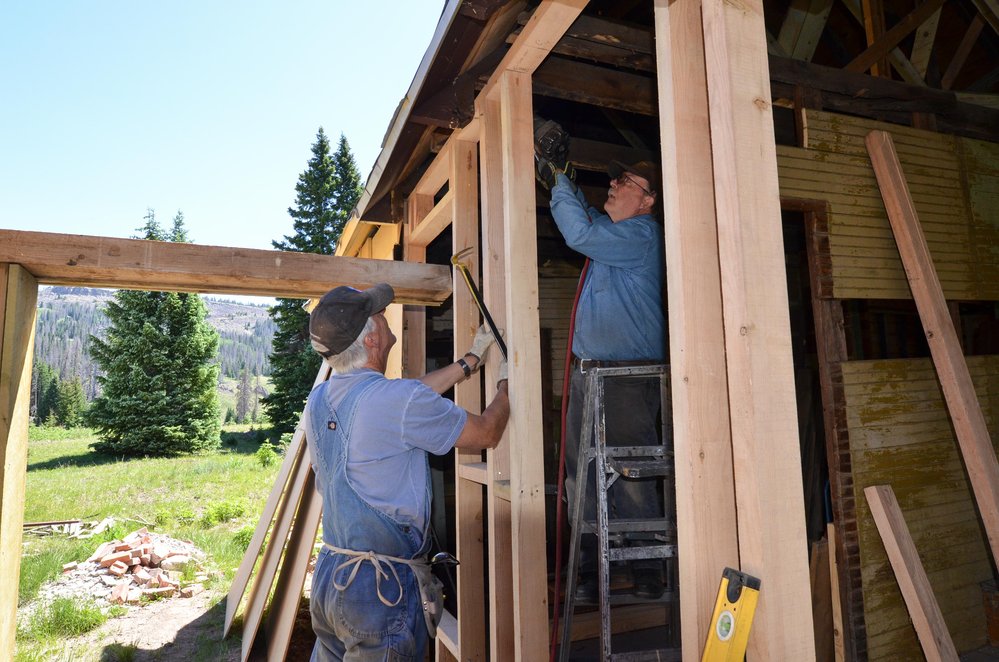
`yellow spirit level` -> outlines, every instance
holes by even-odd
[[[702,657],[702,662],[742,662],[744,659],[755,610],[757,605],[761,583],[759,579],[730,568],[724,568],[719,591]]]

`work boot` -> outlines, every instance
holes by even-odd
[[[633,568],[633,595],[645,599],[658,599],[664,594],[664,584],[659,570],[655,568]]]

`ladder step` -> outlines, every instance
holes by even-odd
[[[645,532],[663,535],[671,540],[675,538],[676,523],[666,518],[619,518],[608,521],[608,532],[612,533],[629,532]],[[587,520],[583,522],[589,532],[597,532],[597,522],[593,520]]]
[[[682,659],[681,651],[678,649],[664,649],[611,654],[610,659],[611,662],[680,662]]]
[[[608,558],[612,561],[652,559],[663,559],[676,557],[677,551],[677,545],[650,545],[639,547],[616,547],[608,550]]]
[[[612,469],[625,478],[640,479],[640,478],[672,476],[674,471],[674,464],[672,459],[656,460],[631,460],[625,461],[608,458],[608,463]]]

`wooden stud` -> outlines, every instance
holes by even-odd
[[[458,559],[462,562],[457,566],[458,590],[458,659],[485,662],[487,656],[486,615],[483,529],[484,521],[482,484],[461,477],[461,464],[482,462],[482,452],[455,450],[455,521]],[[453,194],[452,242],[454,254],[469,247],[475,249],[463,258],[474,282],[479,283],[478,234],[478,166],[477,143],[468,141],[456,141],[450,145],[449,195]],[[479,322],[479,311],[459,272],[454,269],[453,328],[454,356],[460,356],[469,349]],[[478,413],[482,411],[481,372],[455,386],[455,403],[471,412]],[[490,354],[498,354],[498,348],[492,348]]]
[[[925,79],[935,40],[940,17],[941,9],[937,9],[929,18],[924,21],[916,31],[911,55],[909,59],[921,78]]]
[[[829,558],[829,573],[831,590],[833,630],[834,662],[845,662],[845,652],[842,607],[839,588],[839,576],[837,558],[837,542],[836,528],[834,522],[828,522],[827,527],[827,534]]]
[[[829,540],[825,538],[811,544],[810,577],[814,634],[816,646],[816,662],[832,662],[834,654],[834,635],[833,628],[832,599],[829,570],[830,565],[829,558],[830,553]]]
[[[961,349],[929,250],[890,133],[883,131],[872,131],[867,135],[866,144],[923,327],[986,532],[993,560],[999,563],[999,466],[982,411],[976,395],[966,361]]]
[[[267,645],[267,660],[285,660],[293,629],[299,609],[305,580],[322,514],[322,498],[316,488],[315,475],[310,467],[303,489],[303,495],[295,516],[295,521],[288,540],[265,626]]]
[[[454,195],[452,191],[448,191],[410,233],[410,244],[426,247],[435,239],[449,226],[454,215]]]
[[[789,57],[799,60],[811,61],[820,38],[823,32],[834,0],[793,0],[789,6],[777,38],[783,52]]]
[[[866,487],[864,492],[896,577],[924,653],[928,662],[947,661],[957,662],[959,658],[913,541],[910,535],[900,508],[891,487],[886,484]]]
[[[539,616],[548,612],[546,551],[544,460],[542,450],[543,422],[540,371],[540,333],[538,307],[537,228],[535,193],[531,76],[508,70],[498,80],[501,119],[505,234],[504,256],[507,284],[506,317],[509,354],[511,483],[514,621],[515,625],[514,660],[521,662],[544,659],[548,651],[548,620]]]
[[[985,23],[981,15],[976,14],[964,35],[949,64],[941,79],[941,88],[945,90],[950,89],[953,82],[959,73],[984,27]]]
[[[403,315],[405,332],[402,345],[403,376],[409,378],[421,378],[426,372],[426,314],[423,306],[405,306]],[[407,203],[407,222],[403,232],[405,260],[412,263],[424,263],[426,258],[425,246],[413,244],[410,240],[413,228],[434,207],[432,197],[425,195],[411,195]]]
[[[722,0],[704,0],[702,8],[719,257],[741,570],[761,578],[765,589],[756,612],[748,652],[749,660],[807,660],[815,657],[808,586],[807,542],[802,504],[803,495],[797,421],[793,406],[795,394],[785,270],[781,229],[778,180],[762,1],[743,3],[737,6]]]
[[[870,47],[881,39],[885,31],[885,24],[883,0],[860,0],[862,8],[862,14],[867,46]],[[887,63],[882,53],[870,67],[872,76],[890,77]]]
[[[845,68],[848,71],[860,73],[872,68],[874,64],[918,27],[943,5],[944,0],[926,0],[918,7],[869,45],[867,49],[851,61]]]
[[[925,86],[925,71],[920,72],[898,47],[892,47],[887,54],[888,60],[902,79],[909,84]],[[845,5],[851,14],[860,25],[865,25],[865,14],[860,0],[843,0]],[[932,20],[932,16],[918,29],[923,30],[926,23]]]
[[[724,344],[721,291],[711,152],[700,1],[655,0],[655,15],[662,153],[671,376],[678,529],[682,652],[686,661],[699,660],[709,630],[720,574],[725,566],[738,567],[739,562]]]
[[[504,202],[503,139],[498,101],[479,97],[476,113],[481,117],[482,131],[480,144],[481,222],[483,297],[497,326],[507,329],[507,304],[504,235]],[[489,569],[489,634],[492,659],[509,660],[514,659],[514,614],[511,524],[512,508],[509,498],[501,498],[497,485],[510,478],[510,432],[508,429],[495,449],[487,451],[488,547]],[[489,401],[495,396],[498,362],[490,360],[485,367],[486,396]]]
[[[27,460],[29,409],[37,301],[37,282],[28,272],[16,264],[0,264],[0,611],[0,659],[14,659],[19,577],[22,549],[23,523]]]
[[[239,605],[247,586],[250,575],[257,560],[267,533],[283,496],[290,487],[289,478],[300,463],[305,441],[304,429],[300,425],[295,431],[285,452],[285,456],[277,477],[262,511],[253,535],[234,577],[227,599],[223,634],[223,638],[227,637]],[[313,389],[327,379],[330,373],[329,365],[324,362],[313,384]]]
[[[312,471],[307,446],[303,446],[302,452],[298,455],[285,496],[278,508],[275,521],[262,558],[260,567],[251,586],[244,615],[242,638],[241,657],[242,662],[247,661],[263,617],[265,608],[288,537],[293,525],[294,516],[299,509],[308,480]]]
[[[972,2],[978,10],[980,14],[990,25],[995,33],[999,35],[999,0],[972,0]]]
[[[291,252],[209,246],[182,243],[7,230],[0,230],[0,262],[18,263],[36,278],[40,284],[68,284],[84,286],[301,298],[318,298],[339,284],[365,288],[386,281],[395,289],[397,302],[438,305],[450,296],[450,275],[448,267]]]

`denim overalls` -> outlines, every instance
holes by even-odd
[[[350,484],[346,471],[349,434],[358,403],[383,376],[373,373],[357,381],[345,394],[336,376],[313,391],[309,398],[306,421],[308,439],[319,490],[323,499],[323,548],[319,555],[312,583],[311,606],[313,628],[318,638],[312,656],[312,661],[342,660],[353,662],[385,661],[422,662],[428,637],[419,590],[412,570],[406,565],[335,552],[331,547],[409,559],[425,554],[426,532],[398,522],[368,504]],[[429,504],[430,486],[428,469],[427,498]]]

